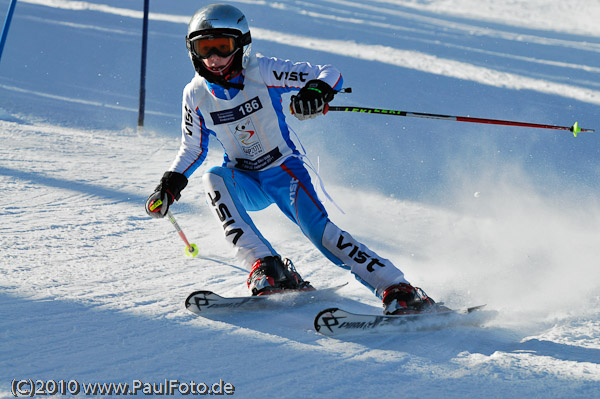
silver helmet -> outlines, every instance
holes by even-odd
[[[208,80],[219,84],[224,83],[223,77],[217,76],[206,68],[202,61],[202,57],[195,49],[194,42],[202,38],[219,37],[223,36],[233,38],[236,46],[232,70],[238,72],[247,66],[251,52],[251,39],[250,32],[246,17],[240,10],[233,6],[225,4],[212,4],[198,10],[192,17],[188,26],[188,33],[186,37],[186,45],[193,63],[194,67],[199,74]]]

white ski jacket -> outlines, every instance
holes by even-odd
[[[188,177],[202,164],[207,155],[209,136],[214,136],[222,145],[225,153],[223,166],[251,171],[264,170],[281,164],[290,156],[299,152],[291,139],[282,104],[282,94],[292,91],[299,91],[310,79],[320,79],[327,83],[336,91],[341,89],[343,80],[339,71],[331,65],[313,65],[305,62],[299,63],[253,54],[246,69],[238,78],[244,85],[243,90],[233,89],[226,90],[215,84],[210,83],[197,74],[184,89],[182,105],[182,140],[179,152],[169,170],[181,173]]]

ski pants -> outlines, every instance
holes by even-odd
[[[385,289],[391,285],[406,281],[403,273],[388,260],[379,256],[330,221],[323,205],[318,199],[309,174],[301,160],[295,157],[291,157],[279,166],[262,171],[245,171],[223,167],[214,167],[207,171],[203,176],[208,202],[222,227],[226,240],[232,244],[243,267],[249,271],[255,261],[265,256],[278,255],[267,239],[259,231],[248,214],[248,211],[256,211],[264,209],[272,204],[276,204],[284,214],[298,226],[304,234],[331,262],[352,272],[356,278],[381,297]]]

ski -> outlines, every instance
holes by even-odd
[[[281,306],[295,306],[311,302],[318,299],[327,293],[332,293],[348,284],[343,284],[327,288],[312,290],[286,290],[282,293],[260,296],[225,297],[208,290],[199,290],[192,293],[185,299],[185,306],[187,310],[195,314],[202,315],[211,313],[228,312],[240,310],[247,310]]]
[[[460,311],[451,309],[439,304],[435,310],[419,313],[400,315],[381,315],[352,313],[338,308],[329,308],[319,312],[314,321],[315,330],[323,335],[334,336],[348,333],[385,331],[389,332],[400,331],[413,331],[429,329],[438,329],[451,325],[468,323],[477,321],[463,319],[467,315],[483,308],[485,305],[471,307]]]

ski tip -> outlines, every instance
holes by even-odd
[[[471,313],[478,310],[482,309],[487,306],[485,303],[484,305],[480,305],[467,308],[467,313]]]
[[[197,298],[201,297],[204,298],[208,295],[211,295],[216,296],[215,292],[204,290],[199,290],[193,292],[189,294],[185,301],[185,308],[191,311],[190,308],[193,305]]]
[[[323,334],[327,334],[321,329],[324,327],[328,327],[331,331],[331,329],[328,325],[328,319],[323,318],[323,320],[325,324],[321,326],[320,322],[323,316],[328,313],[333,313],[339,310],[339,308],[328,308],[319,312],[316,316],[314,320],[314,323],[315,331]]]

